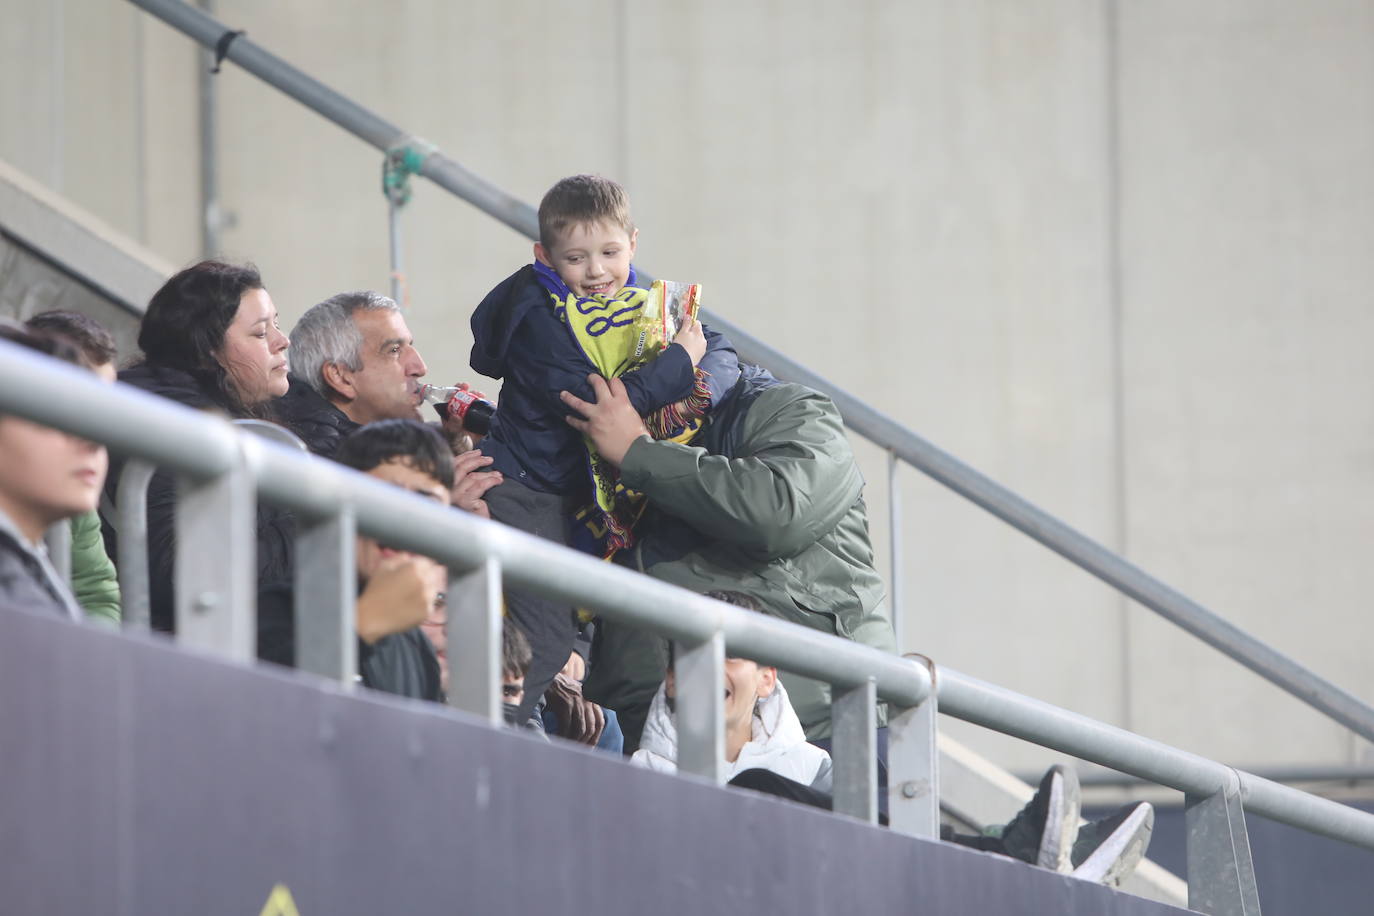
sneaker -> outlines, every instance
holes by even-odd
[[[1078,828],[1080,804],[1080,789],[1076,774],[1063,766],[1055,765],[1047,771],[1032,799],[1002,830],[1001,843],[1005,854],[1053,871],[1067,873],[1070,869],[1070,858]]]
[[[1073,876],[1116,888],[1131,875],[1147,850],[1152,832],[1154,817],[1153,807],[1149,803],[1141,802],[1134,805],[1126,805],[1107,817],[1082,826],[1072,850]]]

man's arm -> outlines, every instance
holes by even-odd
[[[569,423],[591,437],[604,457],[620,467],[624,484],[647,495],[653,505],[711,537],[774,557],[787,556],[800,551],[834,528],[862,492],[862,479],[855,464],[836,408],[829,399],[813,391],[799,396],[794,388],[776,389],[755,400],[744,422],[750,431],[744,443],[745,457],[731,458],[708,454],[704,449],[649,439],[615,379],[608,385],[597,376],[589,381],[598,395],[595,404],[565,393],[563,402],[587,419],[569,417]]]

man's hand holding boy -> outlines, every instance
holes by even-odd
[[[596,397],[595,403],[586,402],[566,390],[559,393],[563,402],[582,417],[567,416],[566,421],[592,440],[601,456],[614,465],[620,466],[629,447],[638,439],[651,437],[642,419],[631,403],[622,380],[613,377],[609,383],[599,375],[593,374],[587,377]]]

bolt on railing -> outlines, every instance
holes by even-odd
[[[1244,816],[1246,810],[1374,851],[1374,816],[1277,784],[929,663],[904,659],[818,631],[716,602],[492,522],[442,506],[341,466],[238,431],[230,423],[123,385],[107,386],[90,374],[0,340],[0,410],[107,444],[117,451],[174,472],[186,485],[177,502],[177,625],[179,642],[246,662],[251,659],[255,624],[252,517],[258,496],[295,512],[311,545],[299,555],[297,602],[298,636],[319,642],[302,653],[307,667],[340,683],[353,680],[355,591],[349,577],[353,530],[449,565],[451,704],[499,723],[500,593],[505,582],[677,640],[679,660],[681,769],[718,782],[723,775],[721,691],[725,650],[832,684],[836,811],[873,822],[877,811],[873,709],[878,699],[894,707],[889,730],[889,812],[894,830],[933,838],[939,829],[935,710],[947,714],[1180,790],[1187,795],[1190,905],[1209,913],[1256,913],[1257,900]],[[308,597],[323,582],[328,601]]]

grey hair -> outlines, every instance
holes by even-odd
[[[328,400],[332,392],[323,375],[325,365],[331,363],[341,364],[352,371],[361,370],[363,338],[353,318],[355,311],[398,311],[399,307],[394,300],[375,291],[365,290],[337,294],[313,306],[302,315],[291,332],[288,356],[291,372]]]

